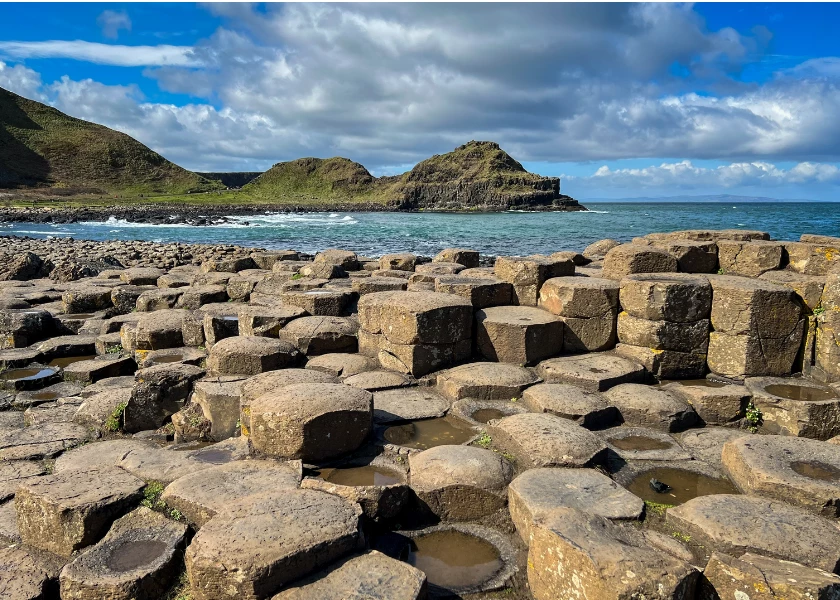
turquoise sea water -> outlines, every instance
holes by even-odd
[[[291,248],[306,253],[332,247],[351,249],[363,254],[375,256],[398,250],[430,255],[446,247],[467,247],[489,255],[547,253],[559,250],[581,250],[590,243],[608,237],[624,241],[647,233],[692,229],[756,229],[770,232],[773,239],[797,239],[804,233],[840,236],[840,203],[755,203],[736,205],[713,203],[598,203],[589,205],[590,212],[562,213],[533,213],[517,212],[481,214],[423,213],[346,213],[270,214],[232,218],[233,222],[214,226],[148,225],[115,220],[69,224],[12,223],[0,225],[0,235],[22,235],[43,238],[48,236],[98,240],[110,239],[194,243],[225,243],[268,248]]]

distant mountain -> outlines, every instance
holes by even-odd
[[[530,173],[494,142],[471,141],[449,153],[434,156],[419,163],[410,171],[401,175],[375,178],[363,165],[341,157],[327,159],[305,158],[277,164],[245,186],[243,193],[262,200],[270,199],[303,202],[377,203],[396,209],[475,210],[497,210],[547,208],[561,210],[583,210],[576,200],[559,194],[559,178],[541,176]]]
[[[50,187],[71,192],[88,193],[126,191],[137,194],[179,194],[223,188],[220,184],[209,180],[176,165],[129,136],[103,126],[72,117],[44,104],[26,99],[0,87],[0,188],[15,188],[27,186]]]
[[[609,198],[587,198],[587,202],[597,203],[600,202],[620,202],[659,203],[675,202],[680,203],[684,202],[689,203],[693,202],[728,203],[735,204],[742,203],[793,202],[813,202],[813,200],[803,199],[781,199],[769,197],[732,195],[724,194],[716,195],[682,195],[651,197]]]

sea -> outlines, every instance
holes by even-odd
[[[840,236],[840,203],[691,203],[600,202],[588,205],[588,212],[433,213],[328,212],[316,213],[270,213],[228,217],[227,222],[206,226],[180,224],[152,225],[111,218],[104,221],[67,224],[0,223],[0,234],[47,238],[68,237],[93,240],[141,240],[161,242],[228,244],[275,249],[290,249],[311,253],[328,248],[340,248],[371,256],[400,251],[430,256],[447,247],[470,248],[489,255],[524,255],[565,250],[581,250],[594,241],[609,237],[624,242],[651,232],[666,232],[687,229],[749,229],[767,231],[775,240],[798,240],[802,233]]]

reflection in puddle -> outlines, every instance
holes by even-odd
[[[483,408],[474,412],[471,416],[474,420],[485,424],[492,420],[504,418],[508,415],[501,410],[494,408]]]
[[[825,481],[835,481],[840,479],[840,469],[832,465],[816,461],[795,461],[790,464],[793,471],[800,475],[813,479]]]
[[[396,484],[403,483],[403,479],[396,473],[387,469],[376,466],[364,465],[365,466],[342,468],[333,468],[321,469],[319,475],[325,481],[339,485],[350,486],[386,486]]]
[[[767,393],[787,399],[799,401],[818,401],[831,399],[837,396],[832,390],[805,386],[801,385],[779,384],[773,384],[764,388]]]
[[[663,386],[672,383],[677,383],[684,386],[719,388],[729,385],[725,382],[716,380],[704,379],[669,380],[661,380],[659,384]]]
[[[167,354],[153,357],[148,361],[153,364],[163,364],[174,363],[182,361],[184,358],[182,354]]]
[[[646,501],[663,504],[678,505],[700,496],[719,494],[736,494],[740,493],[734,485],[726,479],[710,477],[706,475],[692,471],[667,467],[647,470],[635,476],[626,487],[629,491]],[[652,489],[650,483],[653,478],[669,486],[670,490],[664,493],[658,493]]]
[[[458,531],[438,531],[424,535],[413,540],[412,548],[409,554],[408,563],[426,573],[429,584],[447,588],[463,588],[482,584],[497,574],[503,565],[498,551],[495,546],[483,539]]]
[[[127,572],[142,567],[151,563],[166,551],[167,546],[164,542],[151,540],[142,540],[140,541],[131,541],[120,545],[116,547],[106,561],[107,567],[112,570],[118,572]]]
[[[8,370],[0,374],[0,379],[7,381],[28,381],[46,378],[55,374],[59,370],[55,368],[24,368]]]
[[[96,358],[96,355],[88,355],[84,356],[80,356],[64,357],[56,358],[52,360],[48,363],[48,366],[61,368],[65,368],[70,365],[74,363],[83,361],[88,360],[92,360]]]
[[[385,430],[384,439],[390,443],[411,448],[424,450],[433,447],[444,445],[459,445],[465,443],[474,437],[475,433],[465,422],[450,416],[413,421],[405,424],[392,426]]]
[[[612,438],[608,440],[611,445],[621,450],[632,451],[639,451],[662,450],[672,448],[674,445],[666,441],[639,435],[632,435],[620,438]]]

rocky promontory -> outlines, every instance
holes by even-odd
[[[312,257],[292,250],[124,241],[0,239],[0,588],[9,599],[337,599],[420,600],[454,595],[471,599],[556,600],[560,598],[834,598],[840,584],[840,238],[804,234],[799,241],[775,241],[765,231],[691,231],[651,234],[623,244],[610,239],[545,255],[485,257],[467,248],[445,248],[432,258],[404,252],[369,258],[346,249],[324,249]]]

